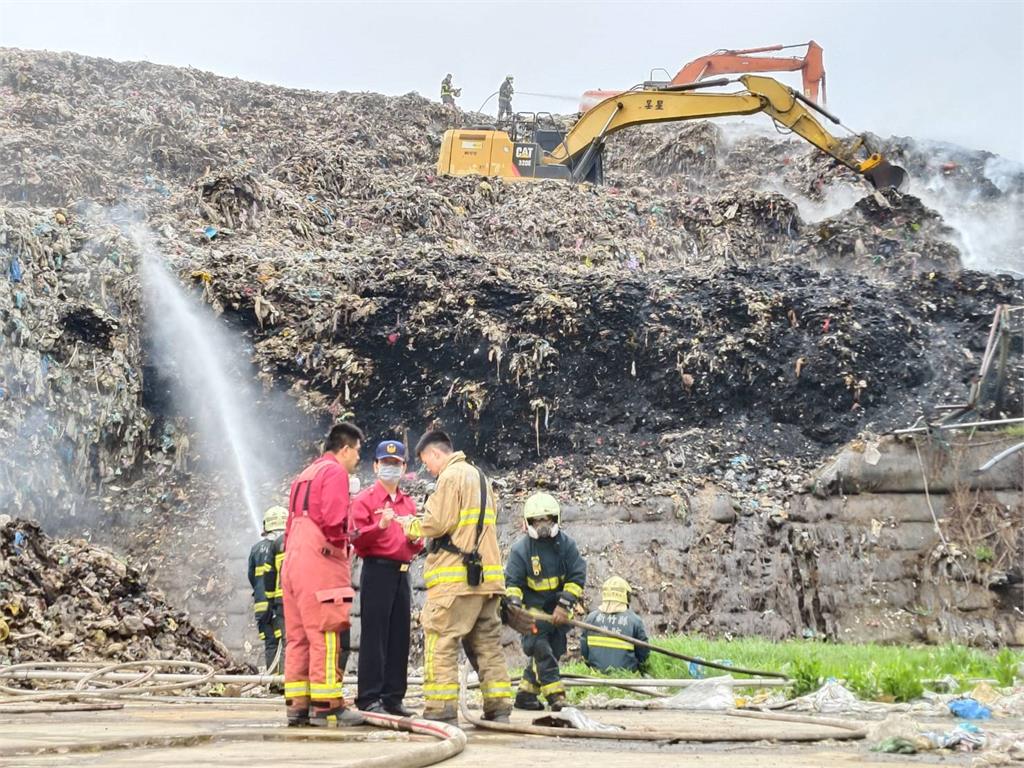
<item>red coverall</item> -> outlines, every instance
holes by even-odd
[[[339,668],[340,633],[349,628],[352,603],[350,548],[348,539],[349,475],[332,454],[325,453],[298,476],[291,487],[282,578],[286,646],[285,661],[285,698],[290,699],[309,697],[315,707],[343,706],[342,684],[343,670]]]

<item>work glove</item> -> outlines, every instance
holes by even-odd
[[[571,619],[571,613],[563,604],[558,604],[552,614],[552,623],[556,626],[561,626],[567,624]]]
[[[521,599],[510,597],[502,597],[500,601],[500,615],[502,623],[507,625],[520,634],[527,635],[537,633],[536,627],[533,617],[523,606]]]

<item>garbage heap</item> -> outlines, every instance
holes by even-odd
[[[193,625],[186,613],[167,604],[162,593],[149,587],[136,570],[111,552],[81,539],[53,539],[44,534],[37,523],[4,515],[0,517],[0,664],[40,661],[111,660],[180,659],[210,663],[219,669],[232,664],[228,650],[211,634]]]
[[[298,408],[324,422],[346,416],[368,427],[371,440],[395,436],[413,441],[431,421],[443,424],[495,477],[514,517],[517,501],[539,486],[585,508],[627,507],[643,518],[645,499],[690,497],[711,482],[732,500],[708,548],[759,553],[809,470],[850,437],[907,425],[927,407],[961,397],[978,368],[994,306],[1019,301],[1023,285],[1015,276],[963,270],[956,231],[917,196],[871,192],[858,177],[805,144],[703,123],[618,133],[609,144],[607,186],[437,177],[434,164],[448,117],[442,106],[421,97],[299,91],[145,63],[126,64],[74,55],[1,49],[0,59],[0,262],[7,284],[0,294],[0,439],[18,449],[0,454],[0,498],[11,511],[38,519],[132,532],[135,518],[179,541],[214,520],[202,507],[214,483],[182,455],[199,451],[182,416],[166,412],[148,362],[141,316],[137,245],[125,234],[125,221],[144,221],[156,246],[180,277],[249,339],[258,376],[267,389],[288,390]],[[693,592],[660,626],[685,627],[685,613],[712,602],[704,582],[650,563],[650,595],[677,581]],[[752,570],[742,587],[770,595],[756,609],[765,616],[775,609],[769,582],[796,570],[783,563],[776,572]],[[167,550],[137,533],[122,538],[141,559]],[[1020,377],[1010,375],[1003,410],[1020,412]],[[1019,186],[987,188],[981,206],[1009,200]],[[208,585],[222,572],[197,566],[189,577]],[[686,515],[683,502],[662,505],[668,522]],[[968,184],[988,167],[978,159],[957,183]],[[778,634],[800,634],[799,617],[783,619]],[[707,631],[730,627],[727,617],[712,616]],[[1010,367],[1019,371],[1021,348],[1010,348]],[[202,594],[212,606],[220,600],[217,586]]]

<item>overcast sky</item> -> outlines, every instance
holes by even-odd
[[[122,2],[28,3],[0,0],[0,45],[37,49],[65,50],[117,59],[192,66],[231,76],[319,90],[367,90],[393,94],[415,91],[437,99],[440,79],[450,70],[463,90],[460,106],[476,110],[510,72],[519,91],[550,96],[518,96],[514,108],[572,112],[579,94],[589,88],[627,87],[647,78],[650,69],[662,66],[673,73],[686,61],[716,49],[818,41],[823,46],[830,108],[854,129],[946,140],[1024,160],[1024,52],[1024,2],[848,2],[480,3]],[[793,86],[799,85],[799,73],[780,75]]]

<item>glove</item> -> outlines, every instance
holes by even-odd
[[[553,612],[552,617],[552,623],[556,626],[561,626],[567,624],[571,619],[571,613],[560,603]]]

